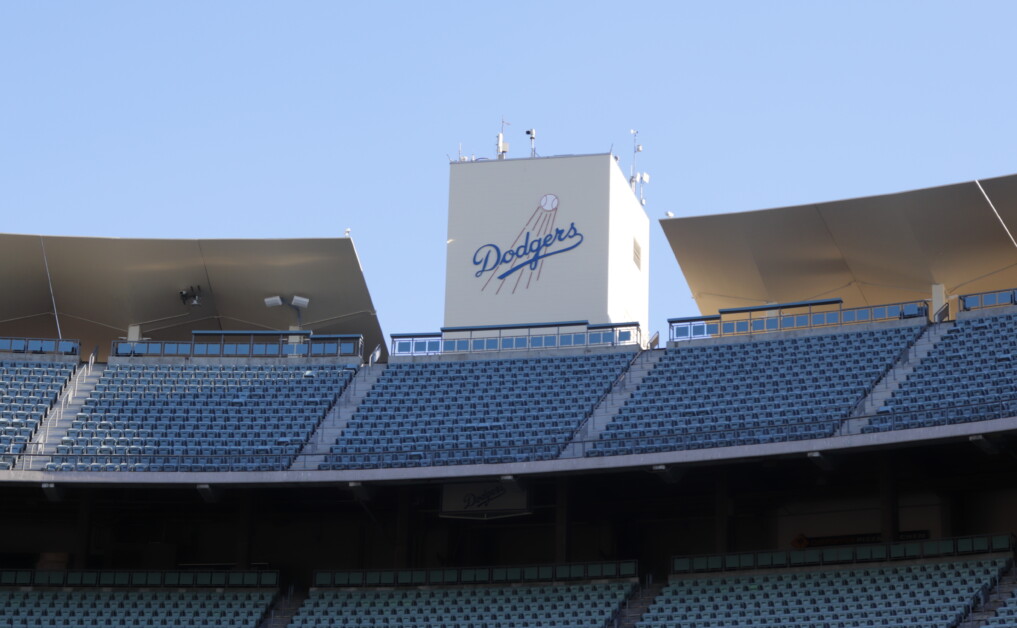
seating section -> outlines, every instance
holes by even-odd
[[[309,628],[331,626],[398,626],[404,628],[441,626],[445,628],[530,628],[536,626],[555,628],[597,628],[608,626],[635,586],[631,581],[606,583],[534,586],[367,590],[344,590],[322,589],[313,590],[290,624],[290,628]]]
[[[985,595],[1010,564],[1010,558],[991,559],[770,574],[676,579],[663,590],[637,624],[639,628],[672,628],[676,626],[694,626],[698,628],[779,626],[797,628],[840,628],[860,626],[884,626],[929,628],[955,626],[969,611],[974,601]]]
[[[923,330],[919,325],[890,326],[862,331],[846,330],[820,335],[766,337],[748,342],[693,344],[668,349],[586,455],[596,456],[707,448],[828,437],[835,433],[840,424]]]
[[[983,625],[987,627],[1006,628],[1010,628],[1017,627],[1017,591],[1014,591],[1001,607],[996,610],[996,616],[988,619]]]
[[[0,625],[22,628],[37,628],[58,626],[77,627],[100,627],[229,626],[240,628],[255,628],[265,615],[274,594],[266,591],[207,590],[197,591],[172,590],[158,591],[90,590],[22,590],[0,589]]]
[[[959,319],[940,340],[888,400],[864,430],[870,432],[986,420],[1017,415],[1017,400],[1013,400],[1017,377],[1017,314],[1010,313],[980,318]]]
[[[340,365],[294,364],[282,360],[279,365],[196,364],[192,363],[156,364],[110,364],[63,439],[46,470],[63,471],[259,471],[287,469],[356,371]]]
[[[29,361],[0,361],[0,469],[12,469],[19,454],[23,453],[49,410],[54,404],[74,371],[75,364]]]
[[[358,408],[320,468],[342,469],[512,462],[556,458],[573,433],[631,361],[632,352],[451,362],[391,363]]]

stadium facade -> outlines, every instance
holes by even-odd
[[[452,163],[447,248],[445,326],[433,332],[383,336],[351,239],[167,241],[0,235],[0,278],[9,296],[0,303],[0,625],[23,626],[517,626],[936,626],[1017,625],[1012,532],[1017,524],[1016,461],[1010,448],[1017,425],[1016,248],[1007,228],[1017,216],[1017,176],[807,207],[660,221],[702,311],[668,321],[668,339],[648,338],[649,223],[635,189],[611,154]]]

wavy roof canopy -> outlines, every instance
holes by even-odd
[[[297,323],[296,312],[289,306],[266,308],[264,298],[278,295],[287,300],[296,294],[311,299],[303,315],[303,328],[318,333],[364,334],[366,352],[385,342],[353,242],[349,238],[268,240],[167,240],[66,237],[0,234],[0,336],[57,337],[57,320],[63,337],[81,340],[84,354],[98,344],[101,355],[106,355],[113,340],[126,336],[130,324],[140,324],[143,336],[156,340],[188,340],[191,330],[285,330]],[[201,289],[201,306],[184,305],[179,294],[193,287]]]
[[[944,284],[950,296],[1017,287],[1017,247],[1006,229],[1017,235],[1017,174],[996,178],[879,196],[748,212],[661,220],[661,224],[702,313],[715,314],[719,309],[826,298],[842,298],[846,308],[930,298],[932,284]]]

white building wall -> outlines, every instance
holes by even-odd
[[[641,204],[635,196],[625,175],[616,166],[609,169],[609,219],[610,241],[608,277],[609,289],[608,316],[612,322],[638,322],[644,336],[642,340],[644,344],[649,340],[648,306],[649,300],[649,257],[650,222]],[[637,266],[635,249],[638,245],[639,261]]]
[[[648,221],[611,154],[457,163],[451,165],[446,278],[445,327],[500,325],[576,320],[598,323],[639,321],[645,328],[648,305]],[[643,267],[639,272],[632,260],[632,238],[641,238]]]

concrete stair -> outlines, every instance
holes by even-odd
[[[275,599],[258,628],[286,628],[299,610],[308,596],[307,591],[291,591],[285,595],[280,595]]]
[[[105,364],[86,364],[80,365],[57,402],[43,421],[29,445],[27,451],[31,455],[22,457],[18,465],[27,470],[43,470],[51,458],[78,413],[84,405],[85,401],[94,390],[106,367]]]
[[[635,628],[636,624],[654,601],[660,594],[666,583],[653,583],[647,586],[637,589],[627,601],[620,614],[618,620],[614,625],[618,628]]]
[[[336,404],[331,408],[303,448],[290,468],[292,470],[317,470],[329,452],[332,444],[338,439],[362,401],[387,368],[387,364],[361,365],[356,375],[343,392]]]
[[[869,419],[880,411],[886,402],[908,377],[922,360],[932,351],[942,337],[955,327],[952,321],[926,326],[922,333],[879,382],[875,384],[866,397],[859,402],[849,419],[843,423],[838,435],[859,434],[869,423]]]
[[[997,611],[1000,607],[1004,606],[1017,590],[1017,570],[1011,565],[1010,569],[1002,576],[997,584],[989,593],[981,604],[976,606],[968,616],[959,624],[957,628],[979,628],[986,625],[987,621],[997,615]]]
[[[638,353],[628,367],[613,385],[610,391],[593,410],[588,420],[577,429],[568,445],[564,448],[560,458],[572,458],[583,457],[586,451],[615,417],[619,410],[639,387],[647,375],[664,355],[664,350],[646,350]]]

